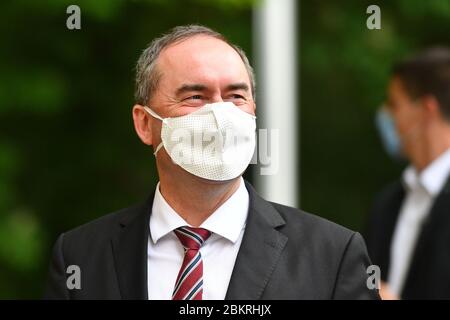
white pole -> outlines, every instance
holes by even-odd
[[[296,22],[296,0],[261,0],[254,10],[253,24],[254,46],[254,54],[256,62],[257,82],[257,112],[259,128],[268,129],[269,142],[273,128],[278,130],[278,137],[277,146],[272,145],[268,147],[273,151],[278,150],[278,155],[271,154],[273,164],[274,157],[278,157],[278,169],[275,174],[267,175],[261,175],[261,165],[256,166],[257,170],[255,174],[256,186],[260,194],[268,200],[292,206],[299,206],[299,167],[300,163],[298,158],[299,130],[299,105],[296,100],[297,86],[297,73],[298,59],[296,48],[297,29]],[[261,161],[258,154],[258,164]]]

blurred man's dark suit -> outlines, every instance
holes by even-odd
[[[252,187],[246,182],[250,201],[246,228],[225,298],[227,299],[379,299],[377,291],[368,289],[366,268],[370,263],[362,237],[358,234],[328,221],[292,208],[268,202],[258,196]],[[149,221],[152,205],[153,195],[145,203],[111,214],[61,235],[55,245],[49,273],[45,298],[56,299],[147,299],[147,246],[149,235]],[[70,265],[78,265],[81,270],[81,289],[68,290],[66,284],[66,268]]]
[[[433,203],[431,210],[422,227],[413,253],[409,271],[406,277],[401,296],[402,299],[450,299],[450,178]],[[389,271],[390,253],[393,235],[403,201],[405,197],[405,189],[400,180],[386,187],[376,198],[369,220],[366,238],[369,254],[373,263],[381,267],[382,280],[387,281]]]

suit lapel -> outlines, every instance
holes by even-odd
[[[246,186],[248,190],[250,198],[249,211],[245,232],[232,274],[225,299],[230,300],[253,300],[260,299],[274,269],[287,242],[287,236],[274,229],[285,224],[284,220],[270,203],[259,197],[251,185],[246,182]]]
[[[150,211],[152,206],[153,196],[151,196],[144,204],[134,209],[134,214],[129,215],[120,221],[120,230],[116,236],[112,239],[112,243],[115,267],[120,291],[122,299],[147,299],[147,248],[149,233],[149,223]]]
[[[259,197],[251,185],[245,182],[250,196],[249,212],[244,235],[232,274],[225,299],[260,299],[274,269],[287,242],[287,237],[275,229],[285,224],[284,220],[270,203]],[[112,240],[113,253],[119,287],[122,299],[148,299],[147,284],[147,249],[149,233],[149,221],[154,194],[151,195],[145,203],[134,210],[134,214],[130,214],[124,219],[120,221],[120,229],[118,233]]]
[[[396,186],[390,200],[385,208],[383,208],[386,212],[386,217],[383,221],[383,225],[379,226],[383,229],[378,230],[380,234],[379,237],[380,245],[379,256],[376,257],[379,261],[382,274],[382,279],[387,281],[389,269],[390,261],[391,244],[392,244],[393,237],[402,205],[405,197],[405,192],[403,187],[400,182]]]

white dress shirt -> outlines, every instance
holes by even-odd
[[[200,227],[209,230],[212,234],[205,242],[200,249],[201,256],[203,260],[203,300],[223,300],[225,296],[243,236],[249,207],[249,194],[241,177],[239,187],[234,194],[213,213]],[[184,250],[179,240],[172,230],[182,226],[191,226],[173,210],[160,193],[158,183],[155,194],[149,223],[150,233],[148,244],[148,262],[147,266],[148,286],[148,299],[153,300],[171,300],[177,276],[184,258]]]
[[[390,260],[390,264],[388,276],[388,281],[390,288],[395,295],[400,296],[404,285],[414,251],[424,220],[428,215],[436,197],[442,189],[450,173],[450,148],[437,158],[420,173],[417,173],[414,167],[410,166],[406,168],[403,174],[403,181],[406,192],[406,196],[401,208],[393,236],[393,241],[391,245]]]

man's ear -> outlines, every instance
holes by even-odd
[[[147,113],[142,105],[136,104],[133,108],[132,112],[135,130],[140,139],[144,144],[149,145],[153,144],[151,125],[152,123],[150,118],[151,116]]]
[[[438,118],[442,119],[444,116],[442,113],[439,103],[436,98],[432,95],[427,95],[423,97],[422,98],[422,103],[426,111],[427,118],[431,119],[435,119]]]

